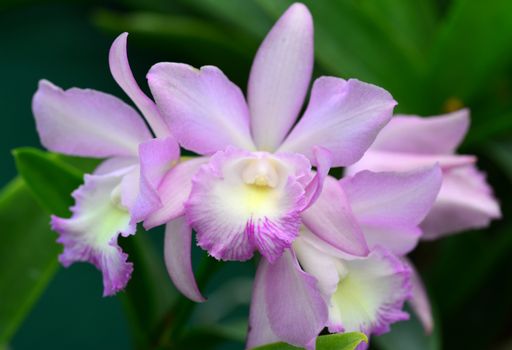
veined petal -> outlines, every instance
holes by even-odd
[[[239,88],[230,81],[218,68],[211,66],[205,66],[199,70],[188,65],[175,63],[159,63],[152,67],[147,76],[150,88],[158,106],[167,123],[182,146],[197,153],[205,155],[223,150],[229,146],[250,150],[254,149],[249,127],[249,111],[243,95]]]
[[[466,166],[445,171],[443,175],[443,183],[435,204],[425,220],[422,222],[421,227],[424,232],[423,239],[430,240],[438,238],[443,235],[457,233],[469,229],[483,228],[489,225],[491,220],[501,218],[501,212],[499,204],[492,192],[491,187],[487,184],[484,174],[478,171],[476,167],[472,166]]]
[[[265,279],[265,294],[267,313],[270,327],[277,337],[290,344],[310,349],[315,349],[316,338],[327,322],[327,305],[318,287],[316,279],[312,276],[302,271],[292,251],[286,250],[278,260],[272,264],[263,259],[260,263],[267,269]]]
[[[207,162],[209,158],[200,157],[180,162],[169,171],[165,176],[158,188],[158,192],[162,207],[154,211],[144,220],[144,228],[149,229],[164,224],[180,216],[184,215],[185,211],[184,205],[190,194],[192,186],[192,179],[201,166]]]
[[[469,127],[469,109],[462,109],[455,112],[439,116],[425,117],[398,115],[400,116],[393,117],[386,127],[381,131],[372,145],[371,149],[380,151],[404,153],[433,155],[434,154],[449,154],[454,153],[456,149],[462,141]]]
[[[192,230],[186,221],[185,217],[183,216],[169,222],[166,227],[164,249],[165,263],[170,276],[177,289],[191,300],[198,302],[202,302],[206,300],[201,294],[196,283],[192,267],[191,254]]]
[[[345,175],[353,175],[364,170],[368,170],[376,172],[387,171],[396,171],[405,172],[433,166],[437,163],[444,170],[470,165],[476,163],[476,157],[469,155],[432,155],[399,153],[373,150],[369,150],[361,160],[345,169]]]
[[[94,170],[93,175],[104,175],[115,172],[122,171],[126,168],[132,168],[137,165],[138,165],[139,161],[137,157],[133,156],[134,157],[115,157],[109,158],[100,163]]]
[[[301,214],[302,222],[311,232],[324,241],[336,248],[346,253],[358,256],[364,256],[368,254],[369,250],[362,231],[356,219],[353,214],[346,196],[335,178],[331,177],[327,177],[324,182],[323,190],[315,203]]]
[[[302,164],[310,165],[304,157],[288,155],[274,155],[262,152],[254,153],[232,149],[220,152],[212,156],[209,163],[201,167],[193,179],[192,191],[185,207],[189,222],[196,231],[199,245],[217,259],[230,260],[246,260],[252,257],[254,251],[257,250],[273,263],[298,235],[300,221],[299,213],[304,206],[304,187],[301,181],[305,172],[310,172],[310,167],[304,169],[296,168]]]
[[[282,141],[295,121],[304,101],[311,77],[313,66],[313,21],[308,9],[302,4],[296,3],[289,7],[274,26],[261,45],[257,53],[251,69],[248,88],[248,101],[251,114],[251,131],[257,146],[259,150],[274,151]]]
[[[142,221],[154,212],[162,207],[158,190],[160,184],[167,173],[179,160],[180,150],[173,136],[162,139],[156,138],[141,144],[139,148],[140,166],[140,176],[139,189],[136,200],[131,210],[132,222],[138,222]]]
[[[332,154],[327,150],[321,147],[314,147],[313,153],[314,159],[313,165],[315,164],[317,168],[316,174],[311,182],[307,185],[306,190],[306,208],[310,207],[318,198],[322,191],[324,182],[326,177],[327,177],[332,164]]]
[[[170,133],[168,128],[160,114],[155,104],[139,87],[132,73],[127,56],[127,39],[128,33],[126,32],[119,35],[112,44],[109,54],[109,64],[111,73],[114,79],[123,90],[132,100],[143,115],[157,137],[168,137]]]
[[[393,109],[396,104],[391,95],[382,88],[353,79],[346,81],[342,79],[333,77],[321,77],[315,81],[308,106],[303,116],[279,149],[282,151],[302,153],[312,160],[313,146],[321,146],[330,151],[333,156],[333,166],[348,166],[360,159],[375,139],[378,133],[388,122],[391,118]]]
[[[119,174],[98,176],[94,175],[85,175],[85,183],[73,193],[76,203],[71,209],[73,213],[71,218],[67,219],[52,216],[52,229],[59,233],[58,242],[64,244],[64,251],[59,258],[60,262],[66,267],[77,261],[86,261],[96,266],[103,273],[104,296],[112,295],[124,288],[130,277],[133,268],[131,263],[127,262],[127,256],[116,243],[119,235],[127,236],[135,233],[136,226],[130,223],[130,216],[128,210],[121,206],[118,189],[123,176]]]
[[[360,331],[367,334],[382,334],[389,331],[390,324],[407,319],[409,315],[402,310],[404,302],[410,297],[411,288],[410,281],[410,269],[396,257],[380,247],[371,252],[368,257],[359,259],[343,261],[339,269],[342,276],[336,292],[332,295],[329,313],[329,324],[340,324],[344,332]],[[340,331],[338,328],[332,331]]]
[[[32,102],[32,106],[37,128],[42,144],[49,150],[71,155],[102,158],[113,156],[137,156],[138,145],[152,137],[143,120],[134,109],[116,97],[95,90],[72,88],[68,90],[63,90],[47,81],[42,80]]]
[[[259,264],[257,269],[253,287],[250,310],[249,321],[249,326],[246,345],[246,349],[252,349],[252,348],[267,344],[280,341],[281,340],[273,331],[270,326],[268,315],[266,297],[266,283],[269,264],[262,259]]]
[[[431,334],[434,324],[430,302],[428,297],[427,292],[420,275],[414,267],[414,266],[407,258],[403,258],[404,263],[408,266],[411,271],[411,275],[412,293],[411,297],[409,301],[410,305],[422,324],[426,333]]]
[[[374,173],[369,171],[362,171],[351,177],[345,177],[339,183],[347,198],[353,213],[362,228],[370,248],[380,245],[390,250],[395,254],[404,255],[414,248],[421,233],[418,226],[430,211],[438,195],[442,180],[442,173],[439,166],[428,168],[407,173],[389,172]]]

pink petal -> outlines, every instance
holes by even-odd
[[[265,294],[267,313],[270,327],[277,337],[290,344],[311,349],[315,349],[316,338],[327,322],[327,305],[319,290],[316,279],[302,270],[293,254],[289,251],[285,251],[281,257],[273,265],[262,259],[260,263],[266,271],[265,280]]]
[[[317,200],[321,193],[323,188],[323,184],[328,174],[332,164],[332,154],[327,150],[321,147],[314,147],[313,152],[314,160],[313,164],[317,165],[317,170],[315,176],[306,188],[306,208],[310,207],[313,203]]]
[[[388,92],[376,86],[352,79],[347,81],[339,78],[329,77],[321,77],[315,81],[312,91],[309,104],[302,118],[286,139],[279,150],[302,153],[312,160],[313,146],[322,146],[331,152],[333,156],[333,166],[347,166],[359,160],[381,130],[391,118],[393,109],[396,103]]]
[[[379,134],[372,146],[372,150],[406,153],[431,155],[436,154],[450,154],[454,152],[463,139],[469,127],[469,110],[464,109],[445,115],[430,117],[406,116],[397,116],[391,119],[390,123]]]
[[[249,129],[249,112],[243,95],[239,88],[230,81],[218,68],[211,66],[206,66],[198,70],[188,65],[175,63],[159,63],[152,67],[147,76],[150,87],[157,104],[167,123],[182,146],[197,153],[206,155],[222,150],[229,146],[250,150],[254,148]]]
[[[192,230],[186,221],[185,217],[182,216],[169,222],[166,227],[164,250],[165,263],[170,276],[177,289],[191,300],[198,302],[202,302],[206,300],[202,295],[197,286],[192,268],[191,253]]]
[[[173,136],[163,139],[153,139],[141,144],[139,148],[140,166],[140,177],[139,190],[133,207],[131,208],[132,222],[138,222],[142,221],[152,213],[159,209],[163,206],[159,196],[158,189],[160,184],[167,173],[179,160],[180,154],[180,149]]]
[[[67,267],[75,262],[82,261],[89,262],[97,267],[103,274],[104,296],[112,295],[124,288],[130,278],[133,268],[131,263],[127,262],[127,256],[117,244],[117,239],[120,234],[127,236],[135,233],[136,226],[130,223],[130,216],[127,210],[119,206],[114,194],[122,179],[122,174],[98,175],[86,175],[84,185],[80,186],[73,194],[76,204],[71,209],[73,214],[71,218],[52,217],[52,229],[60,234],[57,242],[64,244],[64,250],[59,259],[62,264]]]
[[[501,218],[501,212],[499,204],[492,192],[491,187],[487,184],[484,174],[478,171],[476,167],[472,166],[466,166],[448,170],[443,173],[443,183],[435,204],[432,210],[420,226],[424,232],[423,239],[430,240],[438,238],[444,235],[457,233],[465,230],[472,229],[483,228],[489,225],[491,220]]]
[[[158,110],[154,102],[140,89],[132,73],[127,56],[127,39],[128,33],[125,32],[119,35],[112,44],[109,54],[109,64],[111,73],[114,79],[135,104],[141,112],[157,137],[166,137],[170,135],[169,130]]]
[[[424,329],[427,334],[431,334],[434,326],[434,324],[430,302],[424,285],[420,275],[419,274],[412,263],[408,259],[404,258],[403,261],[407,264],[411,271],[412,294],[409,302],[414,312],[417,316],[423,325]]]
[[[313,66],[313,24],[311,15],[307,7],[299,3],[295,3],[284,13],[269,33],[261,45],[254,60],[250,75],[248,89],[248,99],[251,115],[251,124],[252,134],[258,149],[272,151],[278,147],[294,123],[303,104],[311,77]]]
[[[201,157],[181,162],[171,169],[165,176],[158,188],[158,192],[162,206],[150,214],[144,221],[144,228],[149,229],[164,224],[184,214],[185,209],[184,205],[189,196],[192,186],[192,178],[202,165],[209,160],[206,158]]]
[[[187,218],[197,233],[198,245],[209,252],[215,258],[225,260],[246,260],[252,257],[255,249],[271,261],[275,261],[297,236],[300,223],[300,211],[304,206],[304,188],[301,181],[310,171],[309,161],[301,156],[273,154],[262,152],[251,152],[229,149],[224,152],[219,152],[211,157],[209,163],[201,167],[194,178],[191,194],[185,206]],[[254,182],[261,169],[272,171],[272,185],[259,185]]]
[[[73,88],[65,91],[47,81],[42,80],[32,102],[32,106],[37,128],[42,144],[49,150],[71,155],[102,158],[113,156],[137,156],[138,145],[152,137],[144,122],[135,110],[114,96],[93,90]]]
[[[277,342],[281,340],[273,331],[270,326],[267,309],[266,296],[266,283],[269,265],[263,258],[259,263],[254,282],[250,309],[249,322],[249,326],[247,338],[246,349],[250,349],[267,344]]]
[[[126,168],[130,168],[137,165],[139,161],[137,157],[112,157],[114,158],[109,158],[105,160],[98,165],[94,171],[93,175],[104,175],[110,173],[119,171]]]
[[[327,177],[324,182],[323,190],[316,202],[301,215],[303,224],[312,232],[321,239],[338,249],[349,254],[360,256],[364,256],[368,254],[368,248],[362,231],[357,221],[352,212],[347,198],[342,189],[335,178],[331,177]]]
[[[405,173],[384,172],[379,174],[368,171],[359,172],[355,176],[342,179],[340,185],[345,193],[355,216],[362,227],[370,248],[380,245],[400,255],[406,254],[415,247],[421,233],[418,226],[431,209],[438,194],[442,180],[442,173],[439,166]]]

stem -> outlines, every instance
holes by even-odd
[[[197,303],[190,300],[181,294],[173,305],[164,315],[159,325],[157,326],[154,339],[156,339],[152,345],[152,349],[172,348],[173,340],[181,337],[183,329],[191,315],[193,310]],[[203,255],[196,276],[196,281],[199,289],[203,289],[211,277],[221,265],[218,261],[211,259],[207,255]]]

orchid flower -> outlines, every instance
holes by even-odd
[[[313,203],[321,190],[322,183],[330,167],[348,166],[358,160],[373,141],[380,130],[389,120],[396,103],[388,92],[378,87],[355,80],[345,80],[333,77],[321,77],[314,82],[309,102],[302,117],[297,121],[309,86],[313,67],[313,25],[311,15],[305,5],[292,4],[277,22],[264,40],[255,57],[249,79],[247,101],[239,88],[235,85],[216,67],[206,66],[199,69],[181,63],[159,63],[152,67],[147,75],[150,88],[161,113],[182,147],[199,154],[198,162],[204,162],[193,176],[191,187],[173,185],[173,181],[164,180],[159,190],[165,208],[157,211],[146,220],[147,227],[171,221],[175,229],[167,231],[167,259],[177,263],[181,260],[168,256],[180,256],[184,241],[190,243],[190,227],[196,231],[198,244],[216,258],[224,260],[249,260],[257,250],[269,262],[276,262],[299,234],[301,223],[301,213]],[[322,239],[332,240],[341,249],[353,255],[363,256],[368,253],[363,237],[346,237],[338,230],[321,234]],[[188,258],[179,264],[168,264],[170,274],[179,290],[191,290],[190,262]],[[183,239],[178,232],[187,232],[187,240]]]
[[[136,105],[151,128],[147,127],[140,115],[130,106],[114,96],[94,90],[73,88],[65,91],[45,80],[41,81],[33,100],[33,112],[41,142],[49,150],[69,155],[106,159],[90,174],[85,175],[84,184],[72,193],[75,200],[71,218],[51,217],[52,228],[59,234],[58,242],[64,244],[64,251],[59,257],[60,262],[66,267],[77,261],[86,261],[96,266],[103,274],[104,296],[111,295],[124,288],[130,277],[133,267],[117,243],[118,235],[127,236],[135,233],[137,223],[162,206],[156,190],[163,176],[179,159],[179,147],[160,115],[153,101],[143,93],[135,81],[129,66],[126,50],[127,33],[123,33],[115,40],[110,50],[109,60],[111,73],[116,81]]]
[[[347,169],[347,174],[353,174],[365,169],[376,171],[407,171],[439,163],[443,173],[443,182],[434,206],[420,225],[420,239],[430,240],[469,229],[487,227],[491,220],[501,217],[500,207],[482,173],[475,166],[476,158],[472,156],[453,154],[463,139],[469,126],[469,110],[463,109],[446,115],[426,118],[414,116],[395,116],[379,134],[376,140],[362,159]],[[428,296],[422,281],[411,262],[404,258],[405,262],[412,271],[412,281],[413,289],[410,303],[423,325],[426,332],[430,333],[433,328],[432,312]],[[395,252],[403,257],[414,248],[416,242],[412,242],[406,249]]]
[[[317,201],[303,213],[303,224],[300,236],[293,242],[293,248],[288,250],[274,265],[262,258],[257,272],[251,306],[248,348],[276,341],[283,341],[313,350],[317,334],[326,326],[331,333],[357,331],[369,334],[380,334],[389,331],[389,324],[409,318],[402,310],[403,303],[411,297],[411,270],[400,256],[414,247],[420,235],[419,225],[431,208],[441,185],[441,170],[437,167],[408,173],[375,173],[364,171],[338,181],[330,176],[326,178],[322,192]],[[334,244],[319,237],[318,233],[339,232],[360,232],[366,239],[371,252],[365,257],[349,255]]]
[[[443,185],[433,208],[422,224],[423,234],[422,239],[429,240],[435,239],[445,235],[461,232],[465,230],[485,227],[489,225],[490,221],[501,217],[500,207],[485,179],[485,175],[475,167],[476,157],[472,156],[454,154],[456,149],[463,139],[469,127],[469,112],[466,108],[456,112],[440,116],[425,118],[414,116],[395,116],[378,136],[376,140],[362,159],[347,169],[349,175],[365,169],[375,171],[406,171],[431,165],[438,162],[443,170]]]

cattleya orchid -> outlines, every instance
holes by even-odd
[[[125,287],[133,268],[117,243],[118,236],[135,234],[136,223],[142,222],[146,229],[165,224],[165,264],[176,287],[187,297],[198,302],[205,300],[196,284],[191,263],[192,230],[196,230],[197,244],[216,259],[246,261],[259,252],[261,256],[254,284],[247,348],[278,341],[314,350],[316,338],[325,327],[330,332],[361,331],[368,335],[388,332],[390,324],[409,317],[401,308],[408,299],[428,331],[432,326],[430,307],[421,280],[406,256],[420,241],[467,228],[484,226],[501,213],[482,175],[474,168],[474,157],[452,155],[467,129],[467,111],[425,120],[414,117],[391,117],[396,102],[385,89],[353,79],[321,77],[314,81],[306,109],[299,119],[313,71],[313,21],[308,9],[302,4],[292,4],[265,38],[255,57],[249,79],[247,98],[217,67],[207,66],[197,69],[182,63],[157,63],[146,75],[155,103],[138,86],[129,67],[126,51],[127,33],[121,34],[111,46],[109,61],[113,77],[138,108],[144,119],[130,106],[110,95],[92,90],[71,89],[65,91],[43,80],[32,102],[41,143],[51,151],[78,156],[106,158],[92,174],[85,175],[84,184],[73,193],[76,202],[70,218],[52,217],[52,225],[65,249],[59,260],[66,266],[78,261],[88,261],[103,271],[104,295],[111,295]],[[331,167],[349,167],[341,181],[328,175]],[[199,156],[180,158],[180,146]]]
[[[314,82],[309,103],[302,117],[294,126],[308,89],[313,67],[313,27],[311,15],[303,4],[294,4],[284,13],[264,40],[256,55],[249,78],[247,102],[239,88],[235,85],[216,67],[208,66],[197,69],[180,63],[159,63],[152,67],[147,75],[150,88],[161,113],[182,147],[208,158],[193,177],[190,194],[177,196],[185,199],[179,210],[155,213],[160,224],[173,219],[192,227],[197,233],[198,244],[216,258],[224,260],[248,260],[257,251],[271,263],[275,263],[298,236],[302,221],[301,213],[311,205],[321,191],[322,183],[330,167],[348,166],[358,160],[373,141],[380,129],[389,121],[396,103],[388,92],[376,86],[358,81],[331,77],[321,77]],[[365,256],[368,252],[363,236],[351,237],[337,229],[331,232],[318,232],[321,238],[337,242],[339,249],[354,255]],[[164,184],[160,191],[162,202],[180,203],[175,200],[177,191],[184,193],[188,188],[167,190]],[[175,278],[175,284],[181,289],[191,289]],[[178,238],[176,233],[168,231],[168,236]]]
[[[95,170],[93,174],[86,174],[82,185],[73,194],[75,205],[71,208],[72,218],[51,217],[52,228],[59,233],[58,241],[64,245],[64,250],[58,259],[65,267],[80,260],[90,262],[103,272],[104,295],[111,295],[124,288],[130,277],[133,267],[117,243],[118,235],[126,236],[134,234],[137,222],[141,221],[150,213],[162,206],[156,189],[163,176],[179,159],[179,147],[160,115],[154,103],[139,88],[131,72],[126,54],[127,33],[123,33],[115,40],[111,48],[109,58],[111,73],[118,84],[132,100],[144,116],[151,129],[147,127],[144,121],[134,109],[114,96],[94,90],[73,88],[65,91],[45,80],[41,81],[33,100],[33,111],[41,143],[49,150],[69,155],[99,158],[107,158]]]
[[[432,209],[420,225],[419,237],[424,240],[431,240],[470,229],[482,228],[488,226],[491,220],[501,218],[500,207],[485,179],[485,175],[480,172],[475,165],[476,157],[469,155],[455,155],[455,151],[462,141],[469,127],[469,110],[463,109],[446,115],[423,118],[416,116],[401,115],[394,117],[386,127],[381,131],[373,144],[361,160],[346,169],[346,174],[354,174],[362,170],[383,171],[408,171],[439,163],[443,173],[443,180],[441,188]],[[411,306],[417,314],[427,333],[432,332],[433,322],[430,303],[423,283],[411,263],[405,260],[413,273],[412,279],[413,287]],[[413,245],[408,249],[397,253],[403,256],[412,250]]]
[[[314,347],[316,336],[325,326],[331,332],[361,331],[369,335],[387,332],[391,323],[409,318],[402,310],[403,303],[411,297],[411,268],[399,257],[414,247],[420,236],[419,225],[431,209],[441,184],[441,172],[438,166],[410,173],[374,173],[367,171],[340,180],[330,177],[326,178],[321,195],[313,205],[303,213],[305,223],[298,238],[293,242],[293,248],[275,265],[262,259],[257,273],[251,310],[248,346],[252,347],[279,340],[310,349]],[[344,232],[358,232],[364,236],[370,252],[367,256],[353,256],[337,248],[336,244],[322,239],[312,232],[327,232],[340,230]]]

